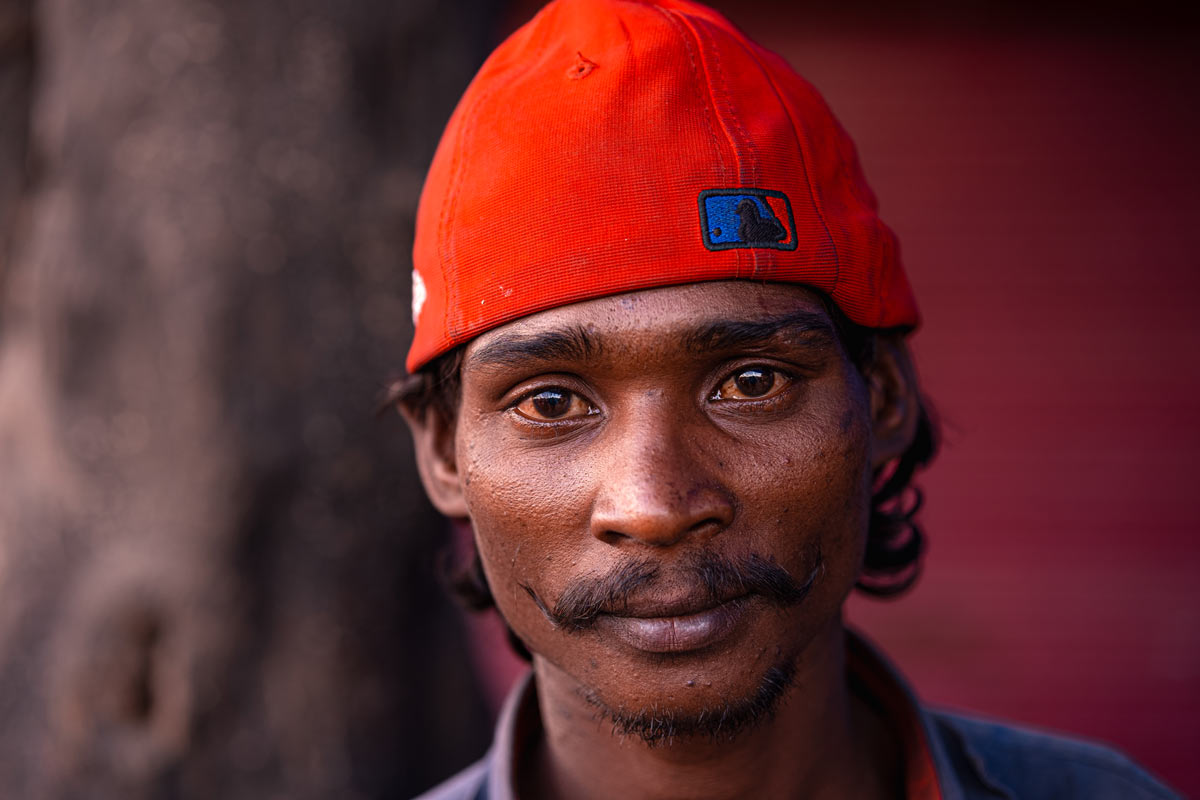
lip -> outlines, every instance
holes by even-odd
[[[679,608],[677,604],[664,604],[661,611],[640,610],[632,615],[627,611],[620,615],[602,614],[597,619],[597,624],[609,630],[635,649],[653,653],[683,653],[703,649],[721,641],[743,622],[748,612],[749,596],[741,596],[708,608],[695,611]]]

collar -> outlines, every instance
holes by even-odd
[[[905,800],[962,800],[955,784],[942,780],[950,776],[949,760],[927,714],[923,712],[914,692],[891,662],[866,638],[848,627],[845,634],[847,679],[853,689],[875,706],[901,746],[905,775]]]

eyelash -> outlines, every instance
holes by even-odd
[[[566,387],[550,385],[537,388],[522,395],[509,406],[509,410],[530,422],[542,425],[553,425],[572,422],[585,417],[592,416],[599,413],[599,409],[592,403],[585,398],[583,394]],[[577,402],[587,405],[587,411],[583,415],[565,416],[557,418],[549,417],[536,417],[521,411],[520,407],[529,401],[533,401],[540,396],[550,394],[559,394],[568,399],[570,404],[567,410],[568,414]]]
[[[547,385],[538,387],[520,395],[506,409],[522,418],[527,423],[544,426],[558,426],[575,422],[600,413],[599,408],[587,399],[583,393],[562,385]],[[727,373],[718,385],[708,396],[708,400],[713,402],[744,405],[751,404],[759,406],[774,403],[789,389],[795,380],[795,376],[782,369],[767,364],[747,364]],[[549,394],[558,394],[568,399],[570,404],[565,413],[570,414],[577,402],[587,406],[586,413],[555,418],[525,413],[520,407],[540,396]],[[722,392],[740,377],[753,372],[765,373],[770,376],[770,383],[762,395],[737,398],[722,396]],[[734,386],[732,390],[742,392],[746,391]]]
[[[712,402],[751,403],[761,404],[773,401],[781,395],[791,386],[795,379],[791,373],[773,366],[765,364],[747,364],[729,372],[709,398]],[[770,376],[770,382],[762,395],[739,398],[728,398],[720,396],[726,387],[733,383],[740,377],[753,372],[765,373]]]

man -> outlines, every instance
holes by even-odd
[[[922,540],[907,489],[914,471],[933,457],[934,439],[905,341],[920,319],[890,231],[880,221],[851,144],[818,95],[779,58],[759,48],[712,10],[681,0],[557,0],[502,45],[482,68],[450,121],[429,174],[418,214],[414,282],[415,338],[397,400],[414,433],[422,479],[435,505],[449,517],[470,519],[479,553],[475,600],[495,604],[533,663],[532,675],[509,698],[488,757],[427,796],[431,798],[822,798],[1169,797],[1173,794],[1120,755],[1100,747],[923,709],[888,663],[842,624],[841,607],[853,587],[884,594],[903,591],[916,577]]]

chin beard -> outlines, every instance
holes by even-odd
[[[597,718],[609,721],[615,736],[635,736],[651,747],[670,745],[681,739],[699,739],[717,743],[731,741],[744,731],[773,718],[785,693],[794,683],[797,669],[794,661],[789,660],[767,669],[754,692],[745,697],[726,701],[696,713],[684,713],[655,706],[639,709],[615,708],[607,704],[592,690],[581,690],[582,697],[597,711]]]

